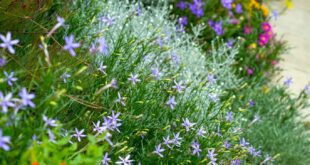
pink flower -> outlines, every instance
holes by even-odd
[[[273,32],[271,30],[264,33],[268,36],[269,39],[273,37]]]
[[[266,32],[272,31],[272,27],[271,26],[268,22],[265,22],[261,24],[261,28]]]
[[[254,71],[253,69],[249,68],[247,70],[247,74],[249,75],[253,75]]]
[[[248,26],[245,26],[244,29],[244,34],[248,34],[252,33],[252,27]]]
[[[234,19],[230,19],[230,23],[236,25],[240,23],[241,22],[237,19],[233,18]]]
[[[259,37],[259,41],[258,42],[260,46],[265,46],[269,41],[269,36],[266,34],[260,34]]]
[[[278,61],[274,60],[272,61],[272,65],[277,65],[278,63]]]

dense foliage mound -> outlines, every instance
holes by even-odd
[[[307,153],[305,146],[309,146],[308,136],[298,122],[294,120],[296,113],[291,111],[302,107],[309,91],[308,87],[296,100],[285,93],[284,87],[260,93],[260,86],[251,85],[260,78],[249,81],[236,73],[236,63],[241,66],[240,54],[245,53],[245,42],[242,38],[234,40],[234,44],[227,44],[224,38],[218,39],[214,38],[201,42],[207,28],[199,24],[191,28],[189,34],[172,19],[167,5],[159,3],[155,6],[145,7],[140,3],[117,1],[78,0],[71,3],[58,1],[37,2],[29,0],[25,2],[6,1],[0,11],[5,16],[0,18],[0,65],[1,69],[0,90],[1,113],[0,118],[0,164],[155,164],[246,164],[262,164],[270,162],[298,162],[293,156],[276,145],[285,141],[276,136],[266,143],[255,138],[265,139],[274,133],[272,129],[281,129],[283,134],[299,133],[303,135],[285,139],[287,143],[293,143],[303,147],[294,148],[290,145],[282,145],[297,153]],[[279,48],[271,45],[261,49],[271,50]],[[276,106],[279,99],[283,101],[283,106]],[[307,158],[300,156],[301,162],[308,162]],[[268,132],[264,132],[266,124],[270,125]],[[271,113],[269,108],[276,109],[278,113]],[[266,107],[270,104],[276,107]],[[284,132],[288,128],[292,131]]]

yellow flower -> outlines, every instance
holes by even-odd
[[[265,58],[265,55],[263,54],[259,54],[260,59],[261,58]]]
[[[250,50],[251,49],[255,49],[257,46],[257,44],[255,43],[253,43],[249,45]]]
[[[267,86],[263,86],[262,89],[263,93],[267,94],[270,90]]]
[[[255,8],[258,9],[260,8],[260,4],[255,0],[251,0],[250,5],[250,6]]]
[[[267,17],[269,13],[269,8],[268,10],[267,6],[263,5],[262,4],[261,9],[263,13],[263,16]]]
[[[291,9],[293,6],[292,0],[285,0],[285,4],[286,8]]]
[[[232,8],[235,8],[236,6],[236,4],[234,3],[232,3]]]

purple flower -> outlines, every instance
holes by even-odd
[[[105,71],[107,67],[108,66],[103,65],[103,62],[101,62],[98,69],[96,70],[98,70],[104,74],[104,75],[108,75],[107,74]]]
[[[3,136],[3,133],[1,127],[0,129],[0,148],[1,148],[6,151],[9,151],[10,149],[9,145],[8,145],[10,142],[10,137],[8,136]]]
[[[293,80],[292,77],[289,77],[284,80],[284,86],[285,84],[288,88],[289,87],[293,84]]]
[[[182,16],[184,17],[180,17],[178,20],[178,23],[182,26],[186,26],[188,24],[188,20],[186,16]]]
[[[108,129],[113,131],[112,124],[112,123],[111,119],[107,118],[108,117],[103,116],[104,123],[103,121],[102,126],[104,129]]]
[[[116,115],[112,109],[112,115],[107,117],[110,119],[111,127],[112,129],[117,131],[120,132],[118,128],[120,125],[121,127],[121,124],[117,122],[121,121],[119,118],[119,117],[121,113],[118,112]]]
[[[158,155],[162,158],[164,157],[162,154],[163,150],[164,151],[166,150],[161,148],[161,144],[159,144],[159,145],[155,147],[155,149],[154,153]]]
[[[159,36],[156,40],[156,43],[161,47],[159,48],[163,48],[163,41]]]
[[[133,160],[130,160],[130,155],[127,155],[125,158],[119,157],[120,160],[116,162],[116,164],[129,165],[131,165],[131,162],[133,162]]]
[[[4,42],[0,44],[0,48],[1,47],[5,49],[9,49],[8,50],[11,54],[15,54],[15,49],[14,51],[13,45],[15,45],[19,43],[19,40],[12,40],[11,37],[11,32],[7,32],[6,36],[0,34],[0,39]]]
[[[191,146],[193,149],[192,153],[193,155],[197,154],[198,157],[200,157],[200,153],[202,150],[200,148],[200,144],[199,143],[195,141],[196,142],[193,142]]]
[[[256,150],[258,151],[254,152],[253,156],[256,157],[262,156],[261,155],[261,150]]]
[[[35,107],[35,105],[32,101],[33,98],[34,100],[35,96],[36,95],[27,92],[26,88],[22,88],[22,89],[19,94],[20,98],[21,96],[22,105],[25,106],[29,106],[33,108]]]
[[[123,98],[119,92],[118,93],[118,99],[114,102],[117,102],[124,106],[126,105],[124,101],[125,101],[124,98],[124,96]]]
[[[49,38],[59,27],[64,26],[65,21],[66,20],[61,17],[57,16],[57,23],[50,31],[47,35]]]
[[[176,63],[179,63],[180,62],[180,58],[176,53],[172,53],[171,58],[172,61]]]
[[[221,0],[222,6],[225,8],[230,10],[232,8],[232,4],[234,0]]]
[[[182,119],[183,121],[182,126],[184,126],[187,132],[197,123],[191,123],[188,119],[187,117],[186,119]]]
[[[275,11],[272,11],[272,16],[276,21],[278,18],[279,14],[277,10],[273,10]]]
[[[132,84],[135,85],[142,80],[138,79],[138,74],[132,74],[131,72],[129,79],[128,77],[129,82],[130,80]]]
[[[238,159],[233,160],[231,161],[231,165],[240,165],[241,163],[242,162]]]
[[[48,133],[49,141],[54,142],[52,143],[56,143],[55,138],[56,140],[56,138],[53,132],[49,129],[48,128]]]
[[[268,161],[272,162],[273,160],[273,159],[268,153],[267,155],[266,153],[265,158],[263,162],[267,164],[267,162],[270,162]]]
[[[76,127],[75,130],[75,134],[71,135],[77,138],[78,142],[79,142],[82,140],[80,139],[87,136],[83,134],[84,130],[83,128],[80,132]]]
[[[14,72],[11,72],[9,75],[5,70],[4,74],[6,78],[5,79],[10,87],[11,86],[14,84],[12,83],[18,80],[15,76],[14,78]]]
[[[167,102],[166,101],[166,105],[167,105],[173,110],[176,104],[177,104],[175,100],[175,97],[173,96],[169,96],[169,98]]]
[[[185,1],[181,1],[176,5],[179,9],[184,10],[187,8],[187,3]]]
[[[141,1],[139,0],[138,1],[137,14],[139,16],[140,16],[142,12],[141,7]]]
[[[177,134],[173,134],[174,136],[173,140],[172,138],[172,143],[178,147],[180,147],[181,143],[180,141],[183,139],[179,137],[180,133],[179,131]]]
[[[169,136],[165,137],[167,138],[163,137],[164,142],[162,143],[165,145],[169,148],[171,148],[170,144],[172,143],[172,140],[169,139]]]
[[[222,137],[221,130],[220,131],[220,126],[218,126],[217,129],[217,135],[220,137]]]
[[[155,80],[160,80],[161,76],[162,76],[162,72],[159,72],[161,71],[157,68],[154,68],[150,71],[152,71],[152,76],[153,76],[157,79]]]
[[[100,20],[108,26],[112,26],[110,25],[114,24],[114,18],[108,17],[101,17]]]
[[[213,29],[216,33],[218,36],[225,34],[224,33],[224,31],[222,27],[222,22],[221,21],[219,22],[215,22],[213,28]]]
[[[203,136],[207,133],[206,132],[202,126],[198,131],[197,134],[197,136],[205,137]]]
[[[57,26],[63,26],[65,22],[65,19],[61,17],[57,16],[56,20],[57,18],[57,24],[60,24]]]
[[[232,146],[231,145],[227,139],[224,143],[225,148],[228,149]]]
[[[228,39],[227,43],[226,43],[228,48],[232,48],[234,45],[234,41],[235,43],[234,39]]]
[[[32,140],[38,144],[42,144],[42,142],[38,140],[37,136],[35,134],[32,136]]]
[[[217,158],[215,158],[216,155],[218,155],[213,152],[215,151],[213,148],[212,150],[208,150],[208,152],[207,156],[210,160],[210,163],[214,165],[218,164],[216,162]]]
[[[53,119],[49,119],[47,116],[43,115],[43,121],[45,122],[45,126],[57,127],[55,126],[57,126],[56,122],[57,121]]]
[[[79,43],[75,43],[74,40],[74,36],[72,35],[68,36],[70,37],[65,37],[65,40],[66,44],[64,46],[64,50],[70,51],[68,52],[72,55],[70,56],[76,56],[76,54],[74,50],[76,48],[80,47],[80,44]]]
[[[1,91],[0,92],[0,105],[2,108],[2,112],[5,113],[8,111],[8,107],[13,107],[15,106],[13,102],[11,101],[12,99],[12,93],[8,93],[5,97]]]
[[[110,138],[112,135],[108,132],[107,132],[104,139],[112,146],[113,146],[113,143],[110,139]]]
[[[183,86],[182,85],[182,81],[178,82],[178,83],[175,81],[174,80],[175,85],[171,88],[177,89],[175,90],[179,93],[181,93],[185,87]]]
[[[204,4],[201,0],[194,0],[193,3],[189,4],[189,7],[191,11],[194,15],[199,18],[203,16],[204,14],[203,8],[202,8]]]
[[[93,131],[99,133],[97,134],[102,134],[105,130],[106,132],[107,127],[99,125],[101,124],[100,121],[96,121],[98,122],[96,123],[93,122],[93,127],[94,125]]]
[[[209,20],[208,23],[209,26],[212,27],[214,26],[215,22],[211,20]]]
[[[250,155],[254,155],[256,151],[256,149],[252,146],[251,145],[248,149],[248,151]]]
[[[306,85],[304,89],[306,94],[309,95],[310,95],[310,85]]]
[[[242,6],[239,2],[236,6],[235,11],[236,9],[236,13],[241,14],[243,11]]]
[[[217,102],[219,99],[217,95],[215,94],[210,94],[208,95],[210,99],[214,102]]]
[[[112,160],[108,157],[108,153],[104,153],[106,154],[104,155],[102,160],[101,163],[103,165],[108,165],[110,160]]]
[[[226,117],[226,121],[228,121],[232,122],[233,118],[233,112],[229,111],[231,112],[227,112]]]
[[[249,145],[249,141],[248,143],[243,137],[241,140],[240,138],[240,145],[243,147],[245,147]]]
[[[92,54],[96,54],[97,52],[96,44],[94,43],[92,43],[89,49],[89,52]]]
[[[98,42],[99,43],[98,50],[100,53],[104,53],[105,55],[109,55],[107,54],[109,53],[107,44],[105,38],[104,39],[103,37],[99,39]]]
[[[5,58],[0,57],[0,67],[2,67],[7,63],[5,59]]]
[[[117,80],[114,78],[113,78],[110,84],[112,88],[117,89],[118,88],[117,84]]]
[[[252,107],[255,105],[255,102],[252,100],[249,101],[249,106]]]
[[[63,79],[64,83],[67,83],[67,79],[71,77],[71,75],[66,72],[64,73],[59,77]]]
[[[208,78],[208,82],[212,84],[215,84],[216,83],[216,79],[214,75],[212,74],[210,74],[206,77]]]

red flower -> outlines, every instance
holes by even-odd
[[[36,161],[34,162],[32,162],[31,165],[38,165],[40,164]]]

